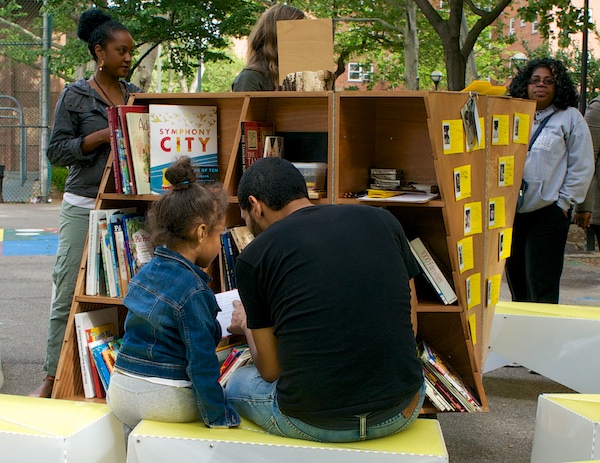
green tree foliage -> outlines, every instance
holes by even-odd
[[[214,1],[162,0],[158,2],[143,0],[101,0],[94,3],[97,8],[105,9],[115,19],[126,25],[131,31],[137,45],[148,44],[150,49],[162,43],[170,59],[166,64],[167,68],[188,77],[195,74],[200,56],[204,62],[228,58],[225,53],[228,36],[238,36],[247,34],[260,14],[270,2],[251,0],[222,0]],[[82,66],[91,59],[85,43],[76,38],[77,21],[81,13],[90,7],[90,3],[77,0],[47,0],[45,10],[52,18],[54,37],[66,36],[66,43],[53,42],[51,66],[53,74],[73,81]],[[27,18],[18,0],[0,0],[0,35],[3,41],[41,43],[41,17]],[[11,57],[19,61],[35,66],[40,54],[41,47],[31,47],[31,51],[13,51]],[[144,57],[138,53],[132,67],[132,73]]]
[[[235,78],[244,66],[245,62],[239,58],[235,57],[229,60],[221,60],[206,63],[202,79],[202,92],[227,92],[231,91],[231,84]]]

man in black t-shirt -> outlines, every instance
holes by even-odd
[[[411,317],[412,278],[418,273],[418,266],[412,255],[401,225],[388,211],[368,206],[351,205],[314,205],[309,201],[303,175],[290,163],[280,158],[264,158],[253,164],[243,175],[237,190],[242,216],[256,237],[237,258],[236,275],[242,304],[237,307],[230,331],[246,334],[255,364],[235,372],[227,383],[227,398],[240,414],[274,434],[303,439],[336,442],[349,442],[386,436],[405,428],[417,417],[424,398],[423,376],[413,331],[417,319]]]

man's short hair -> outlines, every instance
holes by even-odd
[[[264,202],[266,206],[275,211],[280,210],[292,201],[297,199],[308,198],[308,194],[305,179],[298,169],[290,162],[281,158],[270,157],[260,159],[253,163],[242,176],[238,188],[238,197],[240,208],[244,210],[250,210],[249,196],[253,196],[257,199]]]

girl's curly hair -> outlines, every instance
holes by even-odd
[[[562,62],[551,58],[532,59],[523,67],[513,79],[508,90],[509,95],[514,97],[528,99],[528,82],[535,70],[541,67],[547,68],[553,75],[555,82],[555,95],[552,104],[559,109],[565,110],[568,107],[578,107],[579,98],[579,94],[568,73],[566,68]]]

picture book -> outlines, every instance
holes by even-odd
[[[88,349],[89,351],[89,345],[94,342],[117,335],[118,332],[113,322],[102,325],[93,327],[86,330]],[[106,392],[102,384],[94,358],[90,354],[91,370],[96,393],[96,397],[100,398],[105,397]]]
[[[145,221],[145,216],[136,214],[132,215],[126,215],[123,220],[125,225],[126,239],[129,249],[132,272],[132,276],[135,275],[140,268],[151,260],[154,254],[154,247],[152,246],[150,233],[147,229]]]
[[[242,150],[242,172],[243,172],[258,159],[262,158],[264,153],[265,137],[275,135],[275,126],[273,121],[244,121],[242,124],[242,135],[243,139]]]
[[[120,162],[118,154],[118,144],[116,136],[116,132],[120,127],[117,107],[112,106],[107,108],[107,112],[109,131],[113,170],[115,183],[115,189],[117,194],[123,194],[122,177],[120,166]]]
[[[109,349],[108,342],[112,341],[114,337],[105,338],[88,344],[89,349],[91,355],[94,360],[102,385],[105,391],[108,391],[108,388],[110,380],[110,371],[109,371],[102,354],[104,350]]]
[[[189,156],[196,171],[198,181],[209,183],[218,180],[217,106],[198,106],[184,105],[150,104],[149,109],[150,133],[150,181],[152,193],[161,194],[172,187],[163,175],[166,170],[178,157],[185,155]]]
[[[126,117],[128,134],[128,138],[137,194],[151,194],[150,181],[150,136],[149,113],[127,112]]]
[[[131,194],[138,194],[136,179],[134,173],[134,166],[130,140],[130,132],[128,126],[127,114],[132,113],[148,113],[148,107],[144,105],[118,105],[118,110],[120,126],[122,133],[123,141],[125,152],[125,158],[127,163],[130,180]]]
[[[93,382],[86,330],[110,323],[117,327],[118,323],[118,307],[112,307],[79,313],[75,314],[74,318],[78,347],[84,392],[86,398],[92,398],[96,396]]]

